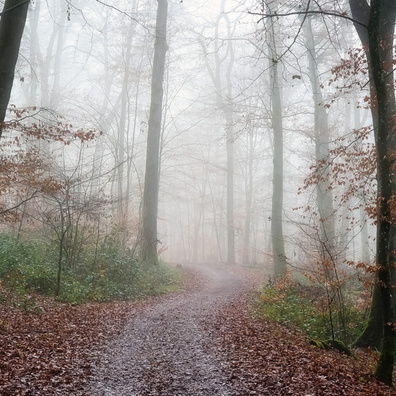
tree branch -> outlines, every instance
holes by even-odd
[[[250,12],[248,13],[252,15],[257,15],[262,17],[258,22],[262,21],[263,19],[277,17],[282,17],[294,15],[306,15],[304,16],[313,15],[318,15],[333,16],[348,20],[356,24],[364,27],[367,28],[367,25],[343,13],[339,13],[331,11],[322,11],[309,10],[305,11],[293,11],[285,13],[266,14]]]
[[[32,199],[36,198],[37,196],[38,191],[37,190],[33,192],[31,196],[23,200],[16,205],[10,208],[6,209],[2,211],[0,211],[0,215],[7,213],[16,209],[25,203],[31,200]]]

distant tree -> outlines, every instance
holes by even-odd
[[[330,134],[327,110],[324,105],[324,101],[318,68],[319,60],[318,50],[315,42],[311,17],[306,17],[304,23],[304,37],[307,50],[309,77],[311,85],[314,105],[314,125],[315,147],[315,160],[319,163],[329,155],[329,146]],[[332,191],[329,187],[329,176],[327,170],[323,168],[323,174],[316,186],[316,198],[317,206],[320,218],[320,238],[323,248],[321,255],[323,259],[332,259],[334,252],[335,236],[334,213]]]
[[[284,185],[284,176],[283,135],[282,96],[280,78],[280,69],[279,65],[281,60],[278,47],[278,40],[279,26],[275,24],[275,19],[271,18],[268,20],[267,33],[267,37],[269,57],[270,82],[271,120],[273,135],[273,170],[271,224],[272,249],[274,269],[274,274],[277,278],[286,276],[287,266],[283,229],[283,207]],[[272,12],[268,7],[270,14]]]
[[[225,122],[226,152],[226,209],[227,235],[227,256],[226,260],[228,264],[235,264],[235,239],[234,198],[234,142],[235,138],[233,89],[232,74],[235,62],[235,55],[234,44],[232,38],[235,27],[235,21],[233,27],[228,15],[225,11],[225,1],[223,0],[221,4],[221,12],[217,18],[215,26],[215,30],[212,50],[214,59],[213,66],[209,61],[208,50],[202,39],[200,42],[205,54],[205,60],[208,71],[216,91],[216,104],[218,109],[222,111]],[[220,35],[221,23],[226,29],[226,40],[222,39]]]

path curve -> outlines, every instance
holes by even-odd
[[[204,278],[200,288],[177,295],[162,299],[132,319],[127,325],[122,334],[109,345],[94,376],[90,393],[99,396],[152,396],[156,395],[167,396],[210,396],[219,395],[224,396],[235,395],[230,383],[222,371],[223,360],[220,353],[213,354],[209,347],[209,336],[205,328],[210,319],[226,304],[245,295],[251,288],[251,284],[223,266],[197,266],[189,269],[199,272]]]

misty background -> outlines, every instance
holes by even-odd
[[[310,182],[314,165],[330,155],[332,164],[344,162],[343,154],[330,152],[340,145],[358,145],[363,150],[373,140],[369,133],[364,141],[358,140],[353,131],[369,128],[372,122],[365,101],[368,89],[362,73],[337,74],[337,69],[359,45],[352,24],[345,20],[315,14],[303,19],[300,15],[263,19],[258,1],[185,1],[169,1],[166,63],[160,153],[160,173],[158,217],[158,251],[162,260],[170,262],[234,262],[272,269],[274,260],[280,259],[293,266],[308,266],[318,260],[329,246],[338,263],[347,260],[371,262],[374,254],[373,225],[366,212],[369,191],[375,190],[374,174],[367,175],[364,181],[355,182],[352,170],[336,181],[329,176],[330,164],[322,169],[326,177],[318,197],[317,184]],[[68,191],[62,198],[41,196],[18,207],[20,217],[17,223],[3,222],[3,227],[27,235],[48,232],[50,208],[64,205],[65,195],[82,235],[81,243],[95,234],[112,239],[130,251],[138,249],[150,99],[150,92],[155,33],[156,1],[73,1],[55,0],[50,2],[33,1],[27,19],[11,101],[16,107],[29,109],[28,123],[57,123],[59,118],[77,128],[96,131],[93,140],[69,143],[37,141],[23,144],[38,145],[47,177],[68,182]],[[9,206],[18,203],[28,190],[25,185],[22,191],[1,197]],[[272,248],[279,224],[285,252],[279,253]],[[281,14],[283,5],[275,1],[268,5]],[[226,181],[232,183],[232,216],[230,220],[230,194]],[[230,255],[230,232],[234,239],[234,261]],[[282,163],[281,184],[274,182]],[[356,187],[352,195],[350,184]]]

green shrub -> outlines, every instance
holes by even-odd
[[[134,299],[144,296],[165,293],[175,290],[179,281],[176,271],[162,264],[155,266],[145,266],[127,250],[122,250],[113,242],[106,241],[96,250],[96,244],[86,244],[80,254],[79,262],[72,268],[64,263],[61,273],[61,285],[60,294],[57,298],[61,301],[73,303],[82,303],[86,301],[105,301]],[[49,246],[39,241],[21,240],[6,234],[0,234],[0,278],[5,285],[21,292],[29,292],[34,291],[42,294],[53,295],[57,277],[58,266],[57,245],[55,244]]]
[[[23,291],[37,291],[46,294],[52,293],[54,288],[55,270],[48,258],[48,253],[45,246],[36,242],[19,240],[7,234],[0,234],[0,278],[4,280],[5,284],[13,288]]]
[[[154,266],[150,266],[146,268],[141,268],[137,275],[136,280],[137,285],[139,285],[139,292],[144,295],[157,295],[171,292],[176,290],[180,281],[180,275],[175,268],[173,269],[163,264],[161,264]]]
[[[75,303],[79,304],[87,301],[88,299],[89,292],[83,283],[77,280],[73,279],[73,277],[69,275],[63,280],[62,285],[61,292],[57,299],[62,302],[69,303]]]
[[[304,332],[309,338],[322,340],[327,339],[332,337],[328,308],[326,297],[324,290],[321,292],[319,287],[311,286],[307,286],[290,280],[286,280],[275,284],[268,285],[262,289],[257,305],[259,313],[271,320],[290,326],[298,328]],[[345,323],[342,324],[342,329],[338,321],[336,308],[332,313],[333,329],[336,328],[334,336],[348,343],[352,342],[362,330],[364,323],[364,312],[360,311],[354,307],[352,301],[346,302],[343,308],[343,316]]]
[[[269,319],[283,324],[299,328],[312,338],[321,338],[326,336],[326,326],[320,311],[308,300],[297,292],[296,288],[292,287],[280,290],[278,286],[271,285],[265,287],[262,291],[260,297],[258,307],[260,313]]]

